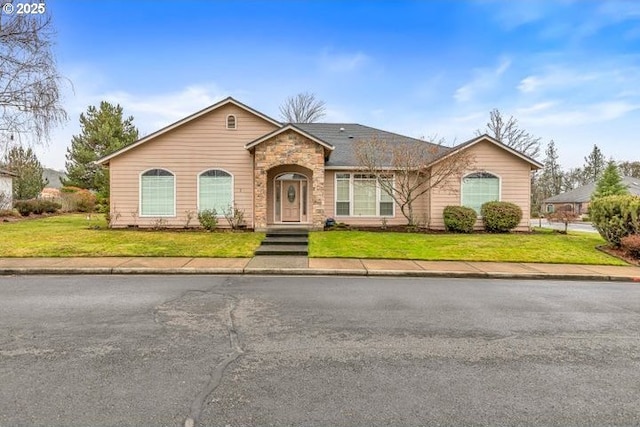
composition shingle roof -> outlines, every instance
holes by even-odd
[[[370,138],[374,136],[391,144],[413,143],[420,142],[432,147],[437,147],[443,154],[451,150],[451,148],[441,146],[419,139],[409,137],[359,124],[351,123],[295,123],[294,126],[334,146],[335,148],[326,164],[327,167],[336,166],[353,166],[357,164],[354,154],[353,145],[356,141]]]
[[[544,200],[544,203],[582,203],[590,201],[592,193],[595,189],[596,185],[595,183],[591,183],[557,195]],[[640,195],[640,178],[622,177],[622,181],[626,184],[631,194]]]

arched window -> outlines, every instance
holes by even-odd
[[[227,129],[236,129],[236,116],[234,115],[228,115],[226,119],[226,125]]]
[[[462,205],[474,209],[478,215],[480,215],[481,205],[490,201],[500,201],[500,179],[496,176],[487,172],[476,172],[465,176],[462,181]]]
[[[208,209],[215,209],[218,215],[222,215],[225,210],[233,205],[233,188],[232,175],[225,171],[217,169],[212,169],[204,172],[199,175],[199,179],[198,186],[199,190],[198,199],[198,206],[200,211]]]
[[[140,181],[140,216],[175,216],[175,176],[170,171],[162,169],[151,169],[141,174]]]

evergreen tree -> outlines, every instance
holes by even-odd
[[[35,154],[31,148],[25,148],[18,146],[10,149],[6,155],[5,160],[7,169],[17,174],[13,181],[13,198],[16,200],[23,200],[37,197],[45,186],[49,182],[43,178],[43,167]]]
[[[553,140],[551,140],[548,145],[545,151],[544,169],[540,175],[537,184],[540,188],[540,192],[545,198],[559,194],[563,191],[564,174],[558,162],[559,157]]]
[[[103,100],[99,107],[89,106],[87,112],[80,115],[81,134],[72,136],[71,147],[67,149],[67,156],[66,169],[67,179],[63,181],[64,185],[73,186],[93,190],[102,196],[107,197],[109,193],[109,180],[108,171],[99,165],[95,165],[94,161],[135,141],[138,137],[138,130],[133,124],[133,116],[123,119],[123,108],[119,105],[115,106]]]
[[[585,183],[597,182],[601,177],[607,165],[604,156],[596,144],[593,148],[589,156],[585,157],[585,164],[583,170],[583,179]]]
[[[592,200],[597,198],[614,195],[624,195],[629,193],[627,186],[623,182],[615,162],[610,161],[604,171],[601,178],[597,181],[596,187],[591,197]]]

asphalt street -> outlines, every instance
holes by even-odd
[[[251,426],[284,425],[324,426],[329,425],[377,426],[398,425],[640,425],[640,286],[628,283],[517,281],[479,279],[216,276],[157,276],[50,276],[0,277],[0,425],[120,426],[161,425]]]
[[[564,223],[556,221],[552,222],[546,219],[530,219],[530,226],[535,227],[549,228],[563,231],[565,227]],[[577,222],[572,222],[567,225],[567,229],[570,231],[579,231],[596,233],[598,232],[593,226],[591,222],[585,222],[575,221]]]

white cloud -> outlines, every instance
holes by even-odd
[[[57,169],[64,169],[66,148],[70,146],[72,136],[80,133],[78,117],[90,105],[97,105],[103,100],[113,103],[118,103],[123,107],[125,116],[133,115],[134,119],[134,124],[140,131],[141,135],[146,135],[216,102],[230,94],[212,83],[192,85],[176,91],[148,95],[123,91],[105,91],[106,80],[101,77],[99,73],[86,68],[79,68],[70,75],[74,82],[74,89],[65,91],[65,108],[69,116],[69,122],[55,130],[52,135],[52,140],[50,144],[36,148],[37,155],[45,166]]]
[[[362,67],[369,62],[370,62],[371,58],[362,52],[348,53],[335,53],[325,49],[320,56],[319,61],[321,68],[330,72],[336,73],[351,72],[356,70]]]
[[[611,100],[577,107],[575,106],[569,106],[564,108],[560,105],[556,108],[552,109],[556,104],[550,105],[547,103],[537,108],[522,109],[518,110],[518,117],[524,122],[530,123],[537,126],[557,126],[561,125],[566,127],[607,122],[623,117],[629,113],[640,110],[640,104],[634,104],[623,101],[615,100]]]
[[[602,74],[593,72],[587,73],[573,69],[554,66],[548,68],[540,74],[527,76],[521,80],[518,89],[523,93],[530,93],[542,91],[546,89],[561,88],[565,89],[576,86],[599,79]]]
[[[134,94],[122,91],[111,92],[103,94],[100,98],[113,103],[118,103],[125,108],[125,114],[133,115],[135,125],[149,133],[191,114],[224,98],[227,94],[214,84],[190,85],[179,91],[169,93],[150,95]]]
[[[472,80],[457,89],[454,94],[454,99],[459,102],[467,102],[471,100],[479,93],[485,92],[495,87],[499,82],[502,75],[508,70],[511,65],[511,60],[507,58],[502,58],[496,68],[478,68],[473,71],[474,76]]]
[[[516,117],[519,117],[541,112],[541,111],[545,111],[550,109],[559,103],[556,101],[547,101],[543,102],[537,103],[527,107],[521,107],[516,110]]]

